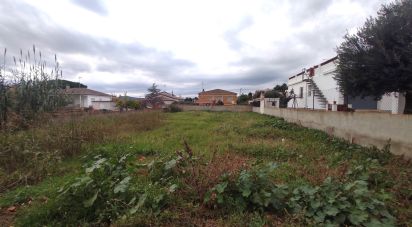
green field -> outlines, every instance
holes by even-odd
[[[79,226],[83,225],[178,226],[287,226],[352,225],[375,226],[412,225],[412,163],[403,158],[389,154],[390,146],[382,150],[357,146],[331,137],[322,132],[287,123],[280,119],[255,113],[199,112],[158,113],[150,112],[131,114],[120,123],[114,117],[83,119],[82,122],[94,122],[77,134],[84,142],[76,149],[62,149],[73,145],[71,139],[66,145],[63,139],[57,145],[39,146],[48,158],[42,159],[47,167],[34,171],[37,167],[27,164],[19,164],[16,157],[14,166],[2,171],[0,177],[2,184],[12,185],[17,175],[35,176],[28,182],[19,181],[15,186],[8,186],[0,195],[1,218],[0,225],[29,226]],[[26,134],[38,130],[42,131],[42,126],[12,135],[22,137]],[[54,150],[61,151],[56,159],[53,154]],[[10,212],[6,210],[14,206],[17,212]],[[108,132],[94,135],[99,129]],[[57,129],[43,130],[45,134]],[[12,147],[12,142],[2,142]],[[72,133],[73,127],[66,131]],[[5,141],[5,134],[0,136]]]

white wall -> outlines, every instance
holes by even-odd
[[[99,96],[91,95],[87,95],[86,98],[86,100],[83,107],[88,107],[93,106],[93,101],[111,101],[112,99],[112,97],[110,96]]]
[[[93,101],[92,103],[93,109],[98,110],[104,109],[109,110],[114,110],[116,109],[115,104],[115,102],[107,102],[97,101]]]
[[[383,95],[381,100],[378,101],[377,106],[378,110],[387,111],[391,111],[392,107],[392,94],[387,94]]]
[[[103,96],[85,95],[80,95],[82,96],[75,94],[77,95],[70,95],[70,98],[73,102],[68,106],[73,106],[77,107],[88,108],[88,107],[93,106],[93,101],[110,101],[113,99],[109,96]],[[81,103],[80,105],[80,101],[81,99]]]
[[[312,78],[327,100],[328,104],[333,104],[334,100],[338,104],[344,104],[344,99],[342,94],[338,89],[338,85],[336,81],[333,77],[336,69],[336,61],[323,65],[319,65],[314,71],[314,75]],[[318,97],[313,97],[313,93],[309,87],[309,83],[303,80],[309,79],[307,72],[306,75],[300,75],[288,80],[288,93],[293,89],[295,93],[296,97],[296,108],[308,108],[312,109],[314,105],[314,109],[324,109],[319,101]],[[293,107],[293,99],[288,104],[289,109]],[[303,87],[303,93],[302,98],[299,97],[301,87]]]

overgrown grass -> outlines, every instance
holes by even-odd
[[[69,154],[73,158],[61,160],[62,166],[76,166],[79,170],[66,174],[63,179],[51,178],[31,187],[21,187],[0,196],[0,207],[18,206],[16,225],[26,226],[59,225],[102,225],[106,224],[151,226],[155,225],[172,226],[247,226],[282,225],[289,226],[324,225],[328,224],[355,225],[379,224],[407,226],[412,224],[412,164],[401,157],[390,154],[389,147],[382,150],[357,146],[329,136],[322,132],[287,123],[280,119],[251,113],[182,112],[178,113],[161,113],[159,118],[164,120],[160,127],[141,128],[137,130],[123,130],[112,132],[107,138],[116,138],[120,132],[123,139],[109,142],[101,140],[88,142],[83,156],[77,153]]]
[[[58,118],[47,120],[28,130],[21,130],[13,132],[7,131],[0,132],[0,192],[4,191],[22,184],[26,185],[36,183],[48,176],[69,171],[72,171],[73,167],[78,168],[78,166],[66,165],[68,159],[76,159],[77,155],[85,150],[89,147],[99,144],[118,141],[132,133],[146,131],[157,127],[161,124],[162,116],[157,112],[128,112],[130,113],[96,115],[92,116],[75,116],[64,118]]]

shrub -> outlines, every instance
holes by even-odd
[[[181,108],[176,104],[172,104],[170,105],[165,109],[163,110],[166,112],[176,113],[177,112],[182,112],[182,108]]]

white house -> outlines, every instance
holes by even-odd
[[[104,93],[86,88],[66,88],[64,91],[66,95],[68,95],[70,100],[73,102],[68,105],[68,106],[81,108],[87,108],[91,107],[94,109],[99,110],[103,109],[110,110],[114,110],[116,109],[115,104],[112,100],[112,96]]]
[[[302,72],[290,77],[287,84],[289,93],[294,92],[294,98],[288,102],[288,108],[299,108],[322,109],[327,109],[329,104],[333,104],[344,105],[344,97],[340,91],[337,83],[333,76],[336,70],[336,66],[337,56],[318,65],[316,65],[308,69],[304,69]]]
[[[353,109],[364,109],[386,111],[394,113],[403,113],[405,99],[402,94],[393,93],[382,96],[381,100],[377,101],[372,97],[367,97],[363,98],[357,97],[346,97],[341,93],[337,82],[334,78],[338,59],[334,57],[310,68],[302,70],[302,72],[290,77],[288,81],[288,91],[290,94],[293,90],[294,98],[288,102],[288,108],[330,109],[332,109],[332,104],[336,104],[337,108],[349,106]]]
[[[175,102],[178,102],[183,101],[183,98],[179,97],[174,95],[172,91],[172,94],[171,94],[167,92],[163,91],[162,93],[161,91],[157,97],[161,98],[165,105],[168,106]]]

